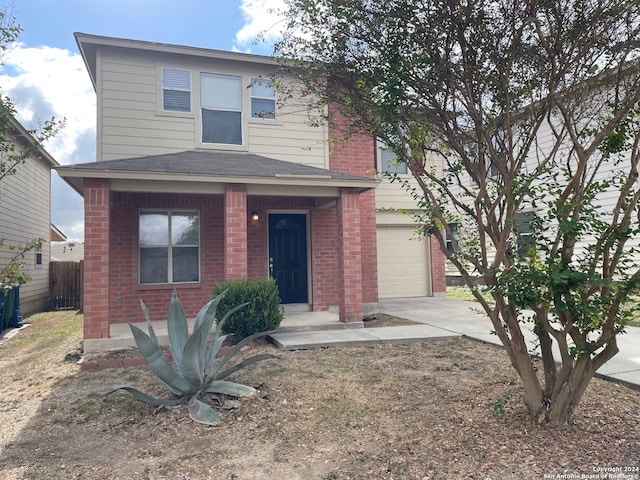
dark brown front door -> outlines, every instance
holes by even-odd
[[[279,289],[280,297],[283,304],[308,302],[307,271],[307,241],[306,214],[294,214],[276,213],[269,215],[269,268],[271,277],[274,278]]]

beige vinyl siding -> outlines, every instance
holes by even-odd
[[[278,106],[276,120],[249,119],[250,92],[247,88],[252,77],[266,76],[274,68],[271,64],[263,66],[225,60],[205,59],[194,56],[181,56],[108,47],[103,47],[98,59],[98,101],[102,115],[98,120],[98,159],[103,160],[169,153],[197,148],[226,149],[245,151],[283,160],[321,167],[327,167],[326,129],[307,125],[307,113],[298,108],[282,108]],[[199,103],[200,73],[212,73],[243,76],[243,146],[216,145],[202,144],[200,140],[200,110]],[[160,76],[162,66],[191,71],[191,112],[162,112],[162,101]]]
[[[383,181],[376,190],[376,209],[398,208],[411,209],[417,209],[417,202],[398,181],[393,183],[382,174],[378,175]],[[436,171],[442,171],[442,160],[440,156],[434,154],[428,158],[425,168]],[[406,174],[401,174],[400,177],[409,181],[410,185],[415,188],[420,192],[420,188],[417,182],[413,177],[409,169]],[[380,161],[378,158],[378,167],[380,170]]]
[[[316,127],[309,127],[304,124],[306,117],[297,119],[294,114],[288,115],[284,114],[282,123],[269,125],[268,121],[253,120],[249,122],[249,150],[253,153],[264,155],[281,160],[304,164],[321,168],[328,167],[325,160],[326,142],[326,133],[324,128]]]
[[[47,306],[49,294],[50,220],[51,173],[49,165],[43,161],[30,159],[18,167],[16,175],[8,176],[0,180],[0,237],[5,240],[5,246],[0,249],[0,260],[5,264],[12,256],[12,252],[6,247],[19,243],[23,245],[38,237],[44,237],[46,242],[42,247],[42,265],[35,267],[35,251],[28,252],[25,256],[25,270],[32,278],[31,282],[20,287],[20,297],[21,311],[23,315],[42,310]]]
[[[537,142],[537,149],[544,154],[552,149],[553,143],[552,130],[547,122],[541,127]],[[618,191],[611,189],[601,193],[597,197],[596,205],[601,206],[604,212],[612,212],[618,200]],[[613,161],[603,163],[596,177],[596,180],[602,180],[610,178],[617,169]],[[586,235],[578,243],[578,252],[594,241],[592,236]],[[536,150],[533,148],[526,167],[531,171],[537,163],[536,156]],[[638,246],[638,240],[627,241],[627,248]],[[570,151],[568,145],[564,147],[562,154],[569,155]],[[622,168],[628,168],[628,160],[622,164]],[[561,175],[560,171],[557,175]],[[543,208],[542,204],[539,208]],[[636,260],[640,261],[640,257]]]
[[[552,131],[549,123],[545,122],[541,127],[535,143],[531,148],[525,167],[526,171],[532,172],[538,164],[539,160],[553,148],[554,142]],[[618,198],[618,194],[614,191],[610,190],[599,194],[597,203],[602,206],[603,210],[612,212]],[[616,168],[613,162],[609,162],[602,165],[596,179],[601,180],[609,177]],[[594,237],[586,236],[578,243],[578,254],[582,248],[592,243]],[[459,275],[458,271],[450,262],[446,262],[446,274],[455,276]],[[568,144],[555,156],[561,159],[560,155],[568,155],[570,151]],[[627,248],[635,247],[639,244],[638,240],[634,240],[627,242]],[[544,208],[541,202],[538,202],[540,209]],[[636,258],[636,262],[640,264],[640,256]],[[471,182],[468,178],[466,184],[470,186]],[[553,225],[548,226],[551,230]],[[489,255],[493,254],[490,250]],[[557,175],[561,175],[560,171]]]
[[[106,160],[167,153],[195,148],[194,141],[195,118],[157,115],[158,88],[157,69],[151,55],[141,55],[140,53],[104,47],[100,57],[98,94],[102,115],[98,118],[99,160]]]
[[[417,209],[417,203],[406,190],[404,190],[400,184],[396,182],[392,183],[384,177],[382,177],[382,182],[376,190],[376,206],[378,209],[391,208]],[[408,174],[406,178],[410,181],[412,185],[418,187],[417,182]]]

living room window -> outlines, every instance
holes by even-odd
[[[204,73],[200,74],[200,98],[202,135],[201,139],[203,143],[227,144],[232,145],[242,145],[242,77],[238,76]]]
[[[276,119],[276,90],[271,80],[260,78],[251,78],[251,118]]]
[[[163,111],[187,112],[191,112],[191,72],[188,70],[162,67],[162,77]]]
[[[199,211],[143,210],[139,212],[139,284],[199,282]]]

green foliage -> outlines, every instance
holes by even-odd
[[[487,403],[486,406],[499,418],[504,418],[506,414],[505,406],[511,396],[511,390],[507,390],[504,394],[494,401]]]
[[[477,296],[523,382],[527,405],[533,417],[566,424],[594,372],[618,352],[616,338],[628,320],[640,284],[639,249],[640,80],[639,2],[614,0],[569,0],[562,2],[524,2],[516,0],[389,0],[384,2],[328,0],[321,1],[287,0],[289,21],[282,40],[275,46],[284,70],[301,81],[310,97],[338,112],[346,131],[370,131],[410,167],[413,179],[391,174],[387,179],[402,186],[415,201],[416,209],[408,209],[422,234],[435,237],[448,260],[471,288],[480,277],[492,298]],[[524,310],[533,310],[545,374],[542,384],[528,352],[521,324],[532,315]],[[419,160],[429,159],[440,168],[421,168]]]
[[[277,285],[273,279],[255,279],[249,280],[243,279],[241,280],[228,280],[215,286],[213,294],[218,295],[224,291],[228,292],[220,303],[218,308],[221,315],[225,315],[237,304],[248,303],[247,307],[230,315],[223,328],[224,333],[233,333],[237,339],[242,339],[258,332],[278,329],[283,317]]]
[[[45,241],[42,237],[23,245],[21,244],[10,245],[7,247],[12,253],[10,260],[0,266],[0,286],[6,294],[7,289],[12,286],[25,284],[31,280],[31,276],[24,269],[26,262],[24,258],[25,254],[42,246]],[[5,240],[0,238],[0,248],[5,247]]]
[[[20,166],[31,159],[42,155],[41,150],[42,143],[53,137],[64,126],[64,119],[61,123],[53,118],[42,123],[38,129],[30,130],[24,130],[15,119],[16,113],[15,105],[9,97],[0,94],[0,181],[17,173]],[[0,265],[0,288],[4,289],[29,282],[32,277],[24,270],[25,264],[24,255],[29,252],[41,247],[44,242],[44,238],[36,238],[29,242],[7,245],[5,239],[0,238],[0,249],[6,248],[10,249],[9,260]],[[21,29],[9,11],[0,11],[0,59],[18,39]]]
[[[239,305],[231,309],[218,321],[211,337],[211,331],[215,323],[216,311],[225,294],[223,292],[205,305],[197,315],[193,328],[193,332],[189,335],[187,320],[179,300],[174,289],[169,309],[167,323],[170,350],[176,364],[177,370],[167,360],[153,329],[147,309],[143,301],[140,301],[146,321],[148,333],[144,332],[133,324],[129,324],[137,346],[150,368],[174,396],[167,399],[154,398],[132,387],[121,387],[106,393],[105,396],[120,390],[127,391],[140,401],[156,406],[172,406],[188,403],[189,416],[196,422],[214,426],[220,424],[220,417],[211,406],[201,400],[202,396],[209,394],[221,394],[238,397],[242,397],[255,394],[256,390],[252,387],[225,380],[233,373],[256,362],[276,357],[269,354],[261,354],[250,357],[232,367],[225,367],[236,353],[249,342],[269,332],[260,332],[248,337],[234,345],[226,354],[221,355],[221,348],[228,335],[222,335],[222,328],[230,315],[246,306],[246,304]]]

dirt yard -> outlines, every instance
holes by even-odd
[[[101,399],[101,393],[120,385],[132,385],[159,396],[166,394],[144,367],[81,372],[75,362],[63,358],[79,346],[81,316],[59,312],[31,317],[31,325],[0,348],[0,479],[211,479],[220,480],[279,479],[288,480],[453,479],[640,478],[640,392],[594,379],[570,428],[560,430],[547,426],[533,426],[524,410],[519,383],[501,349],[462,339],[413,344],[279,352],[269,345],[260,345],[249,354],[262,350],[277,353],[281,359],[254,365],[238,374],[237,379],[260,388],[259,398],[243,401],[240,408],[223,412],[221,427],[204,427],[190,421],[185,406],[166,411],[142,404],[123,393]]]

